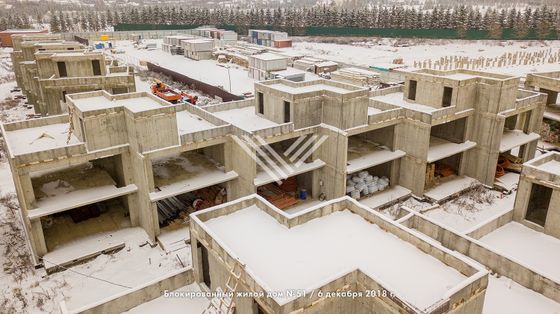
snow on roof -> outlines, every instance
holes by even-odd
[[[289,76],[301,74],[306,74],[306,72],[295,68],[290,67],[286,68],[287,69],[276,71],[271,71],[271,73],[282,76]]]
[[[370,76],[377,76],[381,75],[377,72],[359,68],[350,67],[346,68],[343,68],[337,71],[340,73],[345,73],[360,74]]]
[[[317,63],[316,66],[321,67],[327,67],[334,66],[338,66],[338,63],[331,61],[322,61],[324,62]]]
[[[236,126],[246,131],[250,132],[271,127],[277,126],[278,124],[274,122],[257,115],[255,112],[255,107],[251,106],[241,108],[215,112],[213,114],[217,116],[223,120]]]
[[[80,141],[73,135],[70,136],[70,140],[67,144],[69,125],[68,123],[61,123],[59,124],[54,124],[38,127],[28,128],[11,131],[6,131],[6,138],[10,145],[11,150],[14,155],[18,155],[36,152],[63,147],[80,143]]]
[[[431,113],[437,110],[437,108],[406,101],[404,98],[403,92],[395,92],[397,93],[392,93],[385,95],[372,97],[371,99],[374,100],[391,104],[395,105],[409,109],[426,113]]]
[[[261,285],[272,291],[285,291],[289,289],[315,289],[334,276],[349,272],[358,268],[375,280],[379,280],[385,287],[419,308],[425,309],[442,299],[450,288],[462,282],[466,277],[455,269],[448,266],[409,243],[365,220],[360,216],[347,210],[336,212],[289,229],[254,205],[230,214],[212,219],[205,223],[217,238],[225,244],[256,277],[262,280]],[[282,304],[289,300],[278,297],[277,301]]]
[[[193,114],[187,111],[176,112],[177,126],[179,133],[179,135],[196,132],[211,129],[217,126],[202,118],[195,114]]]
[[[474,75],[462,73],[453,73],[455,74],[445,75],[445,78],[453,79],[458,80],[465,80],[479,77]]]
[[[560,175],[560,161],[556,160],[550,160],[536,167],[539,169],[539,170],[551,173],[555,175]]]
[[[391,70],[408,67],[406,65],[402,64],[384,63],[376,63],[376,64],[369,66],[372,68],[382,70]]]
[[[339,87],[333,86],[325,84],[317,84],[305,86],[300,86],[294,87],[286,85],[279,83],[276,84],[268,85],[270,87],[280,91],[292,94],[297,94],[313,92],[326,90],[331,91],[337,93],[347,93],[355,91],[353,90],[346,89]]]
[[[133,45],[129,42],[124,42],[120,41],[118,47],[126,52],[126,58],[131,57],[136,59],[149,61],[157,64],[185,75],[191,78],[216,86],[225,86],[228,91],[231,83],[231,92],[234,94],[241,94],[254,91],[254,80],[248,76],[247,69],[233,65],[228,71],[226,68],[219,66],[217,60],[205,60],[197,61],[186,58],[181,55],[172,55],[162,50],[155,50],[135,49]],[[156,42],[160,43],[161,39]]]
[[[296,51],[291,51],[283,49],[281,50],[283,51],[279,51],[275,50],[275,54],[276,53],[280,55],[292,58],[304,57],[304,54]]]
[[[541,232],[536,231],[516,222],[511,222],[480,238],[480,241],[486,243],[498,253],[517,261],[542,274],[557,282],[560,281],[560,269],[558,266],[560,262],[560,239],[545,234]]]
[[[112,100],[107,98],[103,96],[96,96],[92,97],[75,99],[74,102],[75,106],[82,112],[120,107],[125,107],[131,111],[136,113],[148,110],[155,109],[163,107],[160,103],[154,100],[153,98],[145,96],[125,99],[116,99]]]
[[[273,60],[278,60],[287,59],[287,57],[276,54],[270,53],[265,53],[261,54],[255,55],[250,56],[256,59],[268,61]]]
[[[203,39],[192,39],[182,40],[182,42],[198,44],[196,43],[210,43],[214,41],[210,39],[205,39],[201,38]]]
[[[371,115],[372,115],[382,112],[382,110],[372,107],[368,106],[368,116]]]
[[[522,286],[511,279],[504,276],[490,275],[484,299],[483,313],[560,313],[560,304],[535,291]]]

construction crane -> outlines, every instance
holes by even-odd
[[[170,87],[164,83],[158,80],[154,80],[151,86],[151,90],[153,94],[161,98],[174,104],[179,103],[189,103],[195,106],[199,96],[191,95],[183,91],[178,91]]]

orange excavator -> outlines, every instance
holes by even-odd
[[[192,95],[182,91],[178,91],[171,88],[169,86],[158,80],[154,80],[151,86],[151,90],[153,94],[161,98],[174,104],[179,103],[189,103],[195,106],[198,99],[198,96]]]

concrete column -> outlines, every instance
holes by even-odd
[[[513,220],[521,223],[525,219],[528,205],[531,191],[532,187],[532,183],[521,176],[519,182],[514,205]]]
[[[529,143],[528,143],[522,147],[521,152],[521,156],[520,156],[523,160],[523,162],[529,161],[535,157],[538,141],[533,141]]]
[[[257,166],[256,162],[250,154],[248,154],[236,140],[229,138],[227,142],[224,145],[224,162],[226,171],[234,170],[239,176],[237,179],[226,182],[227,195],[228,201],[230,201],[245,196],[256,193],[256,189],[254,185],[254,180],[256,176]]]
[[[193,270],[193,277],[195,282],[199,283],[203,282],[202,266],[202,262],[200,256],[199,257],[198,243],[198,239],[193,237],[193,233],[191,232],[190,231],[191,251],[191,255]]]
[[[40,219],[38,219],[30,221],[30,232],[31,230],[30,236],[31,240],[34,245],[36,251],[36,255],[40,257],[44,255],[48,252],[41,221]]]
[[[348,137],[343,132],[339,132],[329,128],[321,128],[317,135],[321,137],[325,135],[328,137],[314,154],[318,158],[327,163],[324,167],[314,172],[317,174],[313,176],[313,185],[315,188],[313,192],[318,197],[320,193],[325,193],[327,199],[331,199],[344,196],[346,191],[346,169],[348,142]]]
[[[560,239],[560,190],[553,190],[549,206],[544,228],[544,233],[555,237]]]
[[[143,228],[152,241],[155,241],[155,237],[159,234],[159,223],[157,217],[157,212],[155,204],[150,201],[149,194],[153,186],[150,189],[148,175],[151,174],[151,160],[142,156],[139,153],[133,152],[130,155],[131,164],[133,165],[134,172],[134,182],[138,188],[138,192],[136,194],[136,198],[138,206],[136,210],[131,210],[130,214],[133,225],[137,225]],[[134,224],[135,221],[138,224]]]
[[[423,195],[425,187],[426,167],[426,163],[429,146],[431,126],[427,124],[422,124],[406,121],[396,126],[395,131],[395,145],[394,149],[398,149],[404,151],[407,155],[400,160],[399,184],[411,190],[414,195],[421,196]]]
[[[39,258],[48,252],[40,219],[30,221],[27,215],[28,209],[32,208],[33,204],[35,201],[34,193],[31,179],[29,173],[24,174],[20,174],[14,177],[17,191],[18,191],[18,195],[23,195],[23,197],[19,199],[21,207],[21,213],[24,226],[27,231],[29,243],[33,254],[34,263],[39,264]]]
[[[556,103],[558,96],[558,92],[540,88],[539,91],[547,94],[547,98],[546,103],[547,105],[556,104]]]

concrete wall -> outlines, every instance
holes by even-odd
[[[289,219],[280,211],[273,208],[258,196],[243,199],[194,214],[191,220],[191,239],[195,281],[202,282],[203,278],[201,271],[202,264],[198,243],[205,246],[209,253],[209,264],[211,283],[211,289],[223,287],[229,275],[228,270],[234,262],[231,251],[221,245],[221,240],[212,237],[211,232],[204,226],[204,221],[231,213],[254,204],[269,214],[279,222],[289,228],[302,224],[315,218],[327,215],[335,211],[348,209],[370,222],[408,242],[469,277],[468,283],[462,283],[456,287],[432,309],[433,313],[440,313],[452,310],[458,313],[481,313],[487,281],[487,272],[462,259],[450,251],[443,250],[419,237],[413,236],[405,227],[393,222],[347,198],[328,203],[324,206]],[[351,309],[358,313],[368,313],[379,311],[385,313],[420,312],[397,295],[386,298],[373,298],[353,300],[357,304],[347,304],[348,300],[333,299],[324,301],[315,295],[298,298],[281,306],[270,298],[258,298],[257,302],[266,310],[275,313],[290,313],[301,309],[305,313],[338,313]],[[318,287],[322,291],[333,291],[355,287],[359,292],[369,289],[387,290],[384,287],[358,270],[354,270]],[[251,276],[248,272],[241,272],[240,291],[267,292]],[[251,299],[237,298],[237,310],[241,313],[254,313]]]
[[[548,153],[529,162],[524,165],[522,171],[519,181],[514,207],[513,220],[521,223],[528,227],[560,239],[560,174],[545,171],[538,167],[547,162],[556,161],[560,162],[560,154],[556,153]],[[544,226],[541,226],[526,220],[527,213],[531,196],[532,189],[534,185],[550,188],[552,192],[548,208],[545,219]]]
[[[427,217],[420,214],[415,214],[412,222],[411,227],[429,236],[451,250],[454,250],[475,260],[491,269],[494,272],[512,279],[526,288],[531,289],[541,294],[558,302],[560,301],[560,284],[533,270],[514,260],[499,254],[493,250],[487,245],[479,241],[468,236],[462,235],[450,230],[448,230]],[[494,224],[497,227],[501,224]]]
[[[193,274],[192,269],[183,269],[178,272],[166,278],[158,279],[136,288],[131,291],[126,291],[111,298],[102,300],[94,304],[90,304],[80,308],[74,309],[67,309],[65,305],[61,305],[61,312],[66,313],[81,313],[95,314],[110,313],[118,313],[127,311],[137,306],[162,296],[166,290],[171,291],[178,289],[193,282]]]

